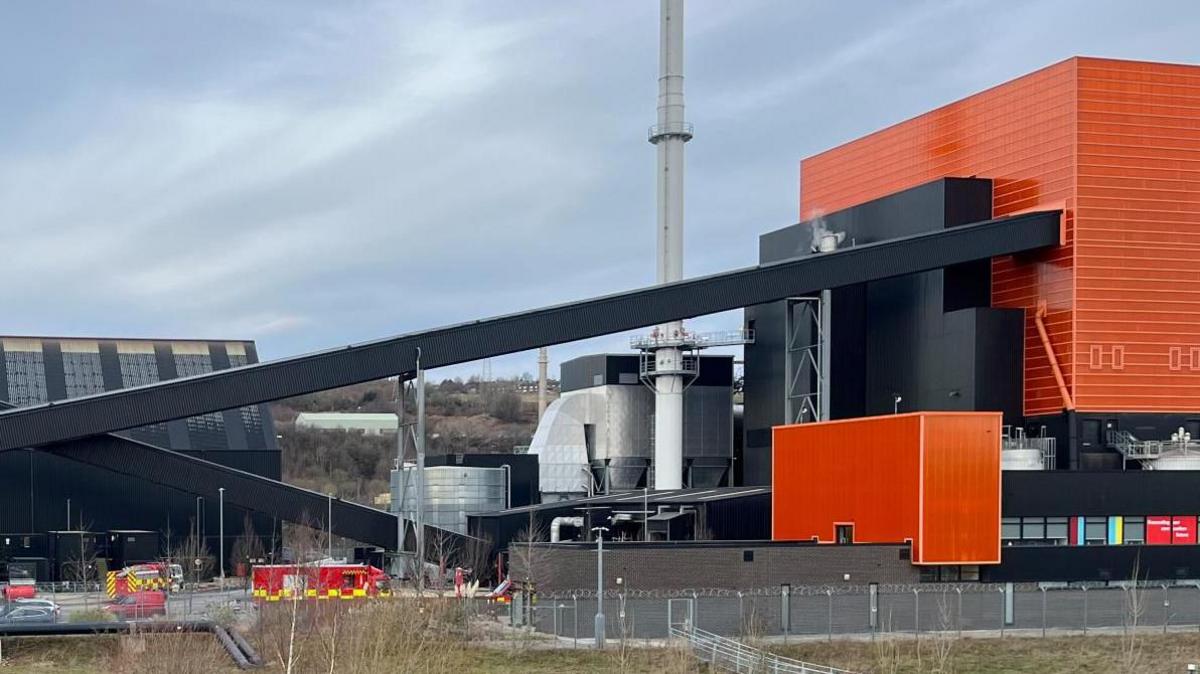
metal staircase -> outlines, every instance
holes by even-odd
[[[854,674],[848,670],[813,664],[781,656],[749,646],[739,641],[699,629],[686,622],[670,626],[670,637],[686,640],[694,656],[713,670],[740,673],[831,674]]]
[[[1128,431],[1120,430],[1108,430],[1106,439],[1108,446],[1112,447],[1122,455],[1123,461],[1134,460],[1152,460],[1160,457],[1163,451],[1164,445],[1162,441],[1141,441]]]

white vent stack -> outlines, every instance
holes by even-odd
[[[684,0],[661,0],[659,92],[657,106],[657,124],[650,129],[649,141],[657,146],[657,283],[671,283],[682,279],[683,249],[683,227],[684,145],[692,136],[692,127],[684,119],[683,32]],[[685,387],[682,345],[686,338],[681,320],[659,326],[656,337],[665,346],[654,350],[654,371],[659,374],[652,379],[655,391],[654,460],[654,489],[677,489],[682,487],[683,457],[683,392]]]

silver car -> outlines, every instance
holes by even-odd
[[[0,606],[0,624],[8,625],[21,624],[48,624],[57,623],[59,616],[59,608],[51,602],[35,600],[12,602]]]

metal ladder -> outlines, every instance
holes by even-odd
[[[834,674],[854,674],[848,670],[813,664],[794,659],[776,655],[767,651],[749,646],[739,641],[697,628],[687,623],[670,625],[670,637],[686,640],[693,655],[715,670],[739,673]]]

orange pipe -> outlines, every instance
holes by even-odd
[[[1043,300],[1038,302],[1035,318],[1035,323],[1043,346],[1045,350],[1054,376],[1066,410],[1075,410],[1075,405],[1068,389],[1048,336],[1043,319],[1047,312],[1047,303]]]

